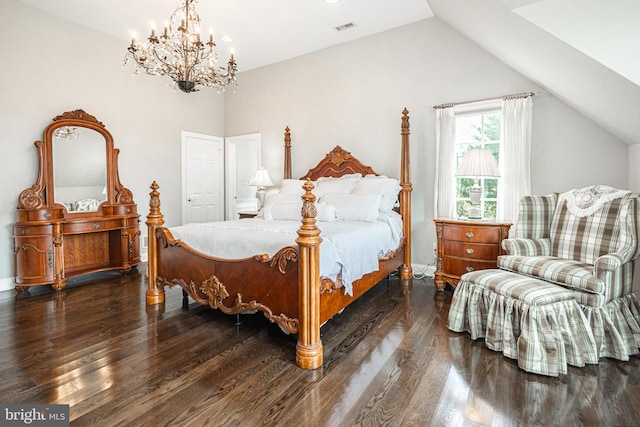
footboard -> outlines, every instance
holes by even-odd
[[[149,245],[147,304],[152,305],[164,302],[164,286],[181,286],[195,301],[230,314],[261,310],[271,322],[276,322],[289,332],[299,334],[296,349],[296,364],[305,369],[316,369],[323,364],[323,349],[320,337],[320,295],[319,258],[320,232],[316,225],[315,197],[311,192],[313,185],[308,180],[305,187],[302,225],[298,231],[297,246],[284,247],[273,256],[259,255],[243,259],[221,259],[206,255],[175,239],[167,228],[163,228],[164,220],[160,210],[159,186],[153,181],[150,196],[150,211],[147,218]]]
[[[199,253],[173,237],[167,228],[157,228],[156,235],[158,264],[156,282],[158,288],[180,286],[197,302],[228,314],[237,314],[260,310],[271,322],[275,322],[291,333],[298,333],[297,281],[298,275],[298,249],[292,246],[283,248],[272,257],[265,255],[236,260],[218,259]]]
[[[154,224],[148,222],[150,235],[149,246],[149,278],[147,296],[147,304],[154,304],[164,301],[164,286],[180,286],[197,302],[228,314],[252,312],[256,310],[262,311],[269,320],[277,323],[290,333],[299,333],[298,310],[298,248],[294,246],[284,247],[272,257],[265,254],[242,259],[229,260],[212,257],[197,251],[173,237],[169,230],[161,226],[162,219],[159,213],[160,208],[158,186],[154,183],[152,187],[150,208],[157,210]]]

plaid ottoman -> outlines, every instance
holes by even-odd
[[[596,343],[588,321],[575,299],[572,291],[558,285],[508,271],[494,269],[477,271],[463,275],[453,294],[448,321],[448,329],[457,332],[469,332],[472,339],[484,337],[486,346],[495,351],[502,351],[505,356],[517,360],[520,368],[529,372],[553,376],[567,373],[567,365],[582,367],[586,364],[594,364],[598,362]]]

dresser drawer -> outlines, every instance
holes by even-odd
[[[455,241],[444,241],[444,256],[451,256],[489,261],[495,261],[499,255],[500,249],[499,244],[489,244],[471,243]]]
[[[118,220],[112,220],[110,221],[91,221],[72,223],[65,223],[63,226],[64,230],[64,234],[73,234],[102,231],[116,229],[122,227],[122,221]]]
[[[53,225],[48,225],[34,226],[28,225],[30,226],[14,226],[14,237],[26,236],[30,236],[51,235],[53,232]]]
[[[137,210],[136,205],[117,205],[113,206],[113,214],[116,215],[133,215],[137,214]]]
[[[459,277],[468,272],[487,269],[497,268],[497,260],[485,261],[475,260],[460,258],[447,257],[445,256],[443,260],[443,269],[448,273]]]
[[[499,243],[501,240],[500,229],[495,227],[489,227],[446,225],[443,229],[443,236],[444,240],[464,241],[469,242],[494,243]]]

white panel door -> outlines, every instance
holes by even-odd
[[[224,171],[223,152],[224,138],[182,131],[182,216],[183,224],[190,223],[218,221],[224,219]]]

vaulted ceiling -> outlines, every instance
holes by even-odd
[[[552,5],[565,5],[574,0],[546,0],[538,1],[516,0],[502,0],[524,15],[532,15],[519,8],[533,7],[535,3],[542,3],[547,11],[527,20],[508,8],[500,0],[426,0],[434,14],[515,69],[531,79],[630,145],[640,142],[640,86],[572,45],[571,37],[564,35],[565,41],[540,27],[548,27],[550,22],[559,19],[553,15],[559,10]],[[625,3],[626,17],[618,17],[629,26],[634,25],[640,15],[640,3],[635,0],[611,0],[606,2],[594,0],[601,9],[600,13],[592,12],[593,20],[582,24],[598,34],[602,44],[624,52],[627,62],[638,63],[638,40],[612,37],[611,21],[595,19],[599,15],[604,16],[609,7],[615,8],[618,1]],[[571,23],[579,14],[565,13],[564,19]],[[582,0],[579,4],[574,2],[577,11],[592,0]]]
[[[228,1],[200,0],[197,9],[202,20],[203,32],[213,28],[217,36],[230,35],[232,42],[217,41],[221,57],[225,57],[224,50],[234,47],[241,72],[435,16],[446,22],[512,67],[593,120],[628,144],[640,143],[640,26],[636,25],[640,17],[640,0],[342,0],[333,4],[320,0],[238,0]],[[26,3],[84,25],[126,40],[135,29],[140,39],[146,37],[152,22],[159,29],[178,5],[178,0],[20,0]],[[356,24],[346,31],[337,31],[336,27],[350,23]]]

